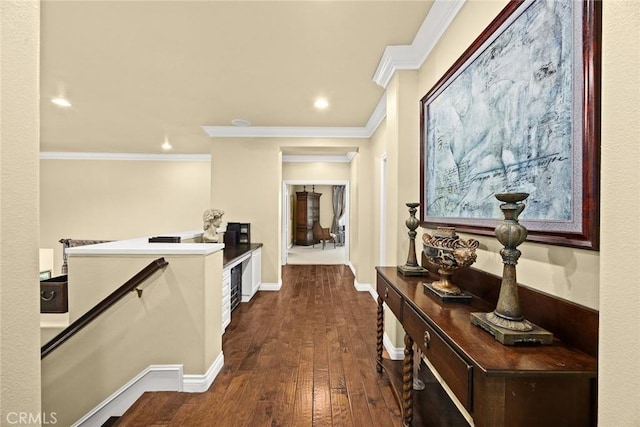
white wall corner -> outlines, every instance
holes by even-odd
[[[383,338],[383,344],[386,350],[389,355],[390,359],[395,360],[404,360],[404,348],[402,347],[398,348],[393,346],[393,344],[388,336],[385,331]]]
[[[224,365],[224,356],[222,351],[217,357],[204,375],[184,375],[182,381],[182,390],[180,391],[198,393],[207,391],[217,376],[220,372]]]
[[[258,289],[260,291],[278,291],[281,289],[282,285],[282,281],[283,280],[279,279],[278,283],[261,283]]]

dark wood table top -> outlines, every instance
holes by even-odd
[[[261,243],[252,243],[250,244],[239,244],[233,247],[227,247],[226,244],[223,253],[223,267],[225,267],[232,263],[249,252],[259,248],[264,245]]]
[[[540,375],[551,374],[582,375],[597,377],[597,359],[579,350],[568,346],[556,338],[551,345],[527,345],[509,346],[499,343],[489,333],[470,323],[470,313],[475,312],[489,312],[495,309],[486,302],[474,296],[470,303],[445,303],[425,288],[422,283],[434,279],[427,277],[412,277],[404,276],[398,272],[396,267],[376,267],[377,272],[396,289],[417,312],[454,348],[488,375],[524,375],[531,374]]]

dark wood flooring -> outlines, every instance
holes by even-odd
[[[290,265],[283,268],[283,286],[279,292],[258,292],[251,302],[242,304],[232,313],[232,321],[223,337],[224,366],[209,390],[203,393],[154,392],[145,393],[119,420],[117,427],[134,426],[295,426],[401,426],[401,414],[386,375],[379,375],[375,370],[376,338],[376,304],[369,293],[354,290],[352,272],[345,266]]]

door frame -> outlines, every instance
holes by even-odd
[[[344,244],[345,252],[345,265],[350,262],[350,197],[350,182],[342,180],[283,180],[281,194],[282,203],[281,216],[281,247],[282,251],[281,258],[281,265],[287,265],[288,241],[288,229],[291,218],[289,216],[289,190],[292,186],[301,185],[305,186],[320,185],[345,185],[345,212],[344,214],[346,231]]]

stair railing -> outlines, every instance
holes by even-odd
[[[101,301],[91,309],[58,334],[41,348],[41,360],[85,327],[130,292],[136,289],[139,297],[142,291],[137,287],[158,270],[163,268],[169,263],[162,257],[153,261],[121,286]]]

